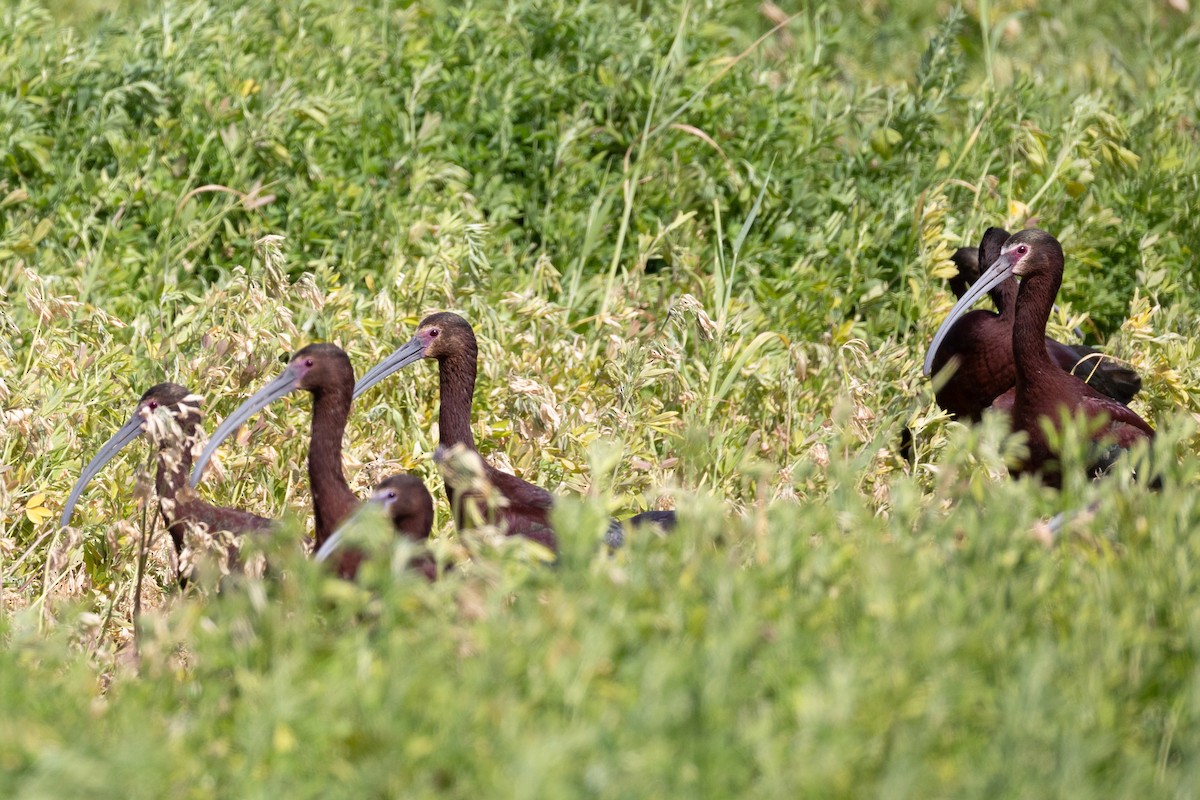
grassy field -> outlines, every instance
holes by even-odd
[[[1,12],[0,124],[0,797],[110,797],[1193,797],[1200,782],[1200,414],[1200,57],[1200,22],[1183,1],[834,3],[542,1],[346,4],[329,0],[251,0],[245,4],[13,0]],[[134,446],[91,485],[68,531],[55,522],[81,466],[124,421],[144,388],[171,379],[203,393],[209,431],[304,343],[330,340],[347,349],[360,375],[439,308],[472,320],[482,349],[475,432],[486,457],[559,494],[562,559],[540,567],[521,544],[454,532],[435,467],[436,371],[421,363],[365,397],[347,428],[346,475],[359,493],[398,469],[420,473],[437,498],[436,552],[460,567],[434,586],[408,573],[390,545],[353,586],[322,574],[300,551],[310,506],[304,463],[309,402],[298,396],[256,417],[201,484],[205,497],[291,520],[266,541],[268,577],[220,576],[200,553],[200,576],[181,592],[169,540],[155,527],[149,446]],[[992,224],[1048,228],[1069,255],[1052,334],[1101,344],[1144,374],[1136,409],[1155,425],[1164,489],[1151,494],[1123,469],[1096,485],[1075,474],[1060,493],[1007,477],[1004,458],[1016,448],[998,419],[972,429],[945,419],[920,373],[925,347],[950,304],[948,255]],[[677,506],[683,523],[672,537],[641,534],[613,558],[597,548],[606,514]],[[1095,500],[1100,507],[1049,541],[1042,520]],[[899,431],[915,431],[916,462],[899,457]]]

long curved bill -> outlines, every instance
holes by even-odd
[[[981,297],[989,292],[992,288],[1013,275],[1013,266],[1006,254],[1002,253],[979,278],[975,283],[971,285],[951,310],[938,330],[927,352],[922,373],[927,377],[930,376],[935,355],[956,321]]]
[[[114,456],[141,433],[144,420],[139,409],[99,450],[95,456],[87,465],[68,496],[60,521],[60,527],[67,527],[74,509],[85,487]]]
[[[195,465],[189,480],[189,485],[194,488],[198,484],[204,469],[221,442],[231,434],[251,416],[269,404],[294,390],[298,382],[298,378],[294,371],[289,367],[262,389],[249,398],[223,421],[213,434]]]
[[[356,521],[363,519],[362,505],[359,510],[349,517],[321,546],[314,555],[314,561],[318,563],[324,562],[337,550],[341,547],[346,536],[346,531],[351,528]],[[382,509],[388,498],[389,490],[385,488],[377,488],[367,500],[366,503],[373,503]]]
[[[328,559],[333,552],[338,549],[341,544],[343,537],[343,529],[339,529],[332,534],[322,545],[320,549],[315,553],[314,558],[315,562],[321,563]]]
[[[418,339],[414,338],[399,348],[370,370],[356,383],[353,395],[355,399],[376,384],[393,373],[423,358],[424,350],[424,344]]]

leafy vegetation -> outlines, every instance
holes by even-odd
[[[323,0],[115,4],[18,0],[0,16],[0,141],[0,580],[0,793],[7,797],[316,795],[577,796],[1191,796],[1200,774],[1198,468],[1197,251],[1200,247],[1197,22],[1184,1],[801,4],[802,10],[738,2],[340,4]],[[408,336],[425,312],[446,307],[473,321],[482,346],[475,429],[485,456],[560,494],[561,563],[538,567],[519,544],[453,531],[432,460],[436,398],[432,367],[419,364],[366,397],[347,428],[346,473],[359,494],[397,469],[418,472],[439,498],[434,551],[457,569],[432,586],[403,570],[408,545],[387,545],[354,586],[323,575],[299,550],[310,502],[304,470],[306,402],[296,399],[258,416],[200,487],[208,498],[291,519],[264,542],[267,576],[220,575],[202,556],[199,577],[180,591],[169,540],[155,527],[146,451],[111,465],[88,490],[70,530],[54,524],[79,467],[127,417],[145,387],[172,379],[205,395],[209,429],[309,340],[340,343],[361,373]],[[1146,387],[1135,405],[1161,432],[1152,454],[1165,486],[1151,494],[1124,471],[1094,485],[1077,476],[1059,494],[1004,474],[1013,447],[998,419],[972,429],[945,420],[919,372],[925,346],[948,306],[949,254],[991,225],[1047,227],[1069,257],[1052,332],[1099,342],[1143,372]],[[604,518],[660,504],[681,509],[682,527],[671,537],[642,534],[611,558],[596,548]],[[1097,502],[1053,539],[1041,520]],[[903,425],[916,435],[913,464],[897,452]]]

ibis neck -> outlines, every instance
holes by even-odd
[[[185,502],[183,497],[187,492],[187,483],[192,467],[192,445],[196,440],[199,418],[190,414],[179,419],[181,439],[172,435],[159,442],[157,454],[156,489],[160,516],[172,539],[177,554],[182,552],[185,542],[186,525],[180,504]]]
[[[415,541],[422,541],[427,538],[432,527],[432,518],[431,513],[421,510],[408,513],[393,519],[394,528],[401,532],[408,538]]]
[[[173,500],[186,485],[192,469],[192,446],[196,442],[199,419],[196,415],[189,414],[178,419],[182,439],[171,435],[158,443],[157,460],[156,491],[160,498]]]
[[[1046,349],[1045,342],[1046,326],[1062,279],[1060,274],[1049,274],[1042,273],[1025,278],[1021,283],[1017,297],[1015,318],[1013,330],[1013,352],[1017,374],[1018,386],[1031,383],[1035,374],[1045,372],[1054,368]]]
[[[313,390],[313,407],[308,464],[310,486],[313,496],[316,538],[318,546],[329,536],[341,521],[345,511],[355,504],[356,500],[345,479],[342,466],[342,443],[351,405],[352,392],[350,387],[338,385]]]
[[[461,444],[472,450],[476,449],[471,428],[471,412],[478,359],[474,352],[446,356],[439,360],[439,388],[440,398],[439,421],[439,443],[445,447]]]

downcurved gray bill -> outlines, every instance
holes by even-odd
[[[951,310],[938,330],[927,352],[922,373],[927,377],[930,376],[935,355],[954,324],[979,298],[987,293],[998,284],[1012,276],[1014,267],[1004,253],[988,267],[975,283],[971,285]]]
[[[343,529],[339,529],[332,534],[322,545],[314,555],[315,562],[320,563],[324,562],[340,545],[343,537]]]
[[[297,377],[289,367],[262,389],[249,398],[223,421],[213,434],[195,465],[189,480],[189,485],[194,488],[198,484],[206,465],[221,442],[231,434],[251,416],[275,400],[293,391],[297,384]]]
[[[399,348],[371,369],[356,383],[353,395],[354,400],[377,383],[400,369],[417,361],[423,357],[424,346],[420,340],[415,337],[407,343]]]
[[[341,546],[347,529],[354,520],[360,516],[358,511],[345,521],[321,546],[314,555],[315,562],[321,563],[328,559],[332,553]],[[383,507],[387,506],[389,489],[383,488],[377,488],[367,500],[366,503],[375,503]]]
[[[136,413],[101,447],[95,456],[87,465],[68,496],[60,521],[60,527],[67,527],[79,498],[87,485],[104,466],[122,449],[137,437],[142,431],[143,418],[140,413]]]

